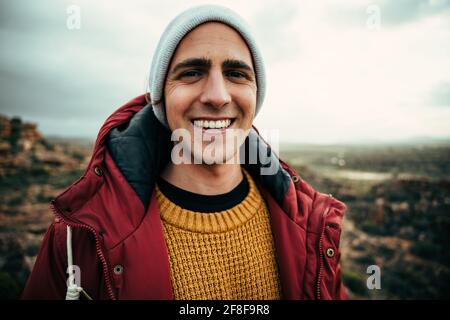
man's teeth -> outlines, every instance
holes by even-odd
[[[216,129],[227,128],[231,123],[231,119],[228,119],[224,120],[220,120],[216,121],[210,120],[194,120],[194,126],[195,126],[208,129]]]

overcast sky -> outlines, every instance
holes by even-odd
[[[263,129],[278,129],[281,142],[336,143],[374,141],[392,141],[421,137],[450,137],[450,0],[307,0],[286,1],[264,0],[239,0],[235,1],[208,1],[230,7],[244,17],[252,27],[264,57],[268,76],[267,96],[262,109],[255,121],[257,127]],[[17,115],[28,121],[37,122],[42,133],[62,136],[94,138],[107,116],[123,103],[144,92],[152,55],[160,35],[169,21],[182,10],[205,1],[160,0],[80,1],[50,1],[0,0],[0,112],[9,116]],[[67,28],[68,8],[71,4],[80,7],[81,26],[78,30]]]

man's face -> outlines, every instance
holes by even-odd
[[[216,22],[209,22],[199,26],[187,34],[179,44],[171,62],[166,80],[164,91],[164,96],[168,123],[171,130],[180,129],[187,129],[191,136],[191,146],[193,146],[194,132],[200,133],[210,141],[220,138],[225,142],[229,133],[238,131],[247,133],[251,127],[255,112],[257,86],[250,52],[245,42],[235,30],[224,24]],[[228,159],[236,153],[240,144],[244,141],[245,136],[241,136],[233,150],[225,151],[222,161]],[[204,137],[201,145],[202,155],[194,155],[204,159],[203,151],[209,143]]]

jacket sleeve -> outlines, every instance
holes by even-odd
[[[50,226],[45,235],[33,269],[28,279],[21,297],[23,299],[37,299],[41,300],[60,299],[65,299],[67,287],[67,253],[66,240],[67,235],[66,224],[61,221],[55,220]],[[104,284],[102,274],[102,268],[101,263],[97,255],[95,245],[95,240],[92,234],[87,230],[77,228],[72,230],[72,238],[73,258],[74,264],[78,266],[80,270],[81,286],[93,299],[103,298]]]
[[[61,228],[63,224],[60,222],[53,222],[48,229],[45,235],[32,271],[28,279],[22,294],[22,299],[64,299],[66,292],[66,281],[67,277],[66,270],[67,266],[66,257],[66,251],[62,245],[63,237]]]
[[[346,289],[343,283],[342,278],[341,266],[340,263],[337,266],[337,276],[336,282],[337,280],[336,289],[333,299],[336,300],[347,300],[348,298],[346,291]]]

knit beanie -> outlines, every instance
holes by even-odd
[[[262,57],[255,40],[251,33],[248,24],[235,12],[225,7],[216,5],[201,5],[189,9],[176,16],[169,24],[164,31],[156,48],[152,61],[149,78],[149,91],[151,95],[151,102],[155,115],[162,124],[168,128],[163,97],[165,81],[171,59],[183,37],[196,27],[203,23],[213,21],[224,23],[237,31],[245,41],[252,56],[256,79],[257,87],[257,98],[255,116],[259,111],[264,100],[266,83],[264,66]]]

